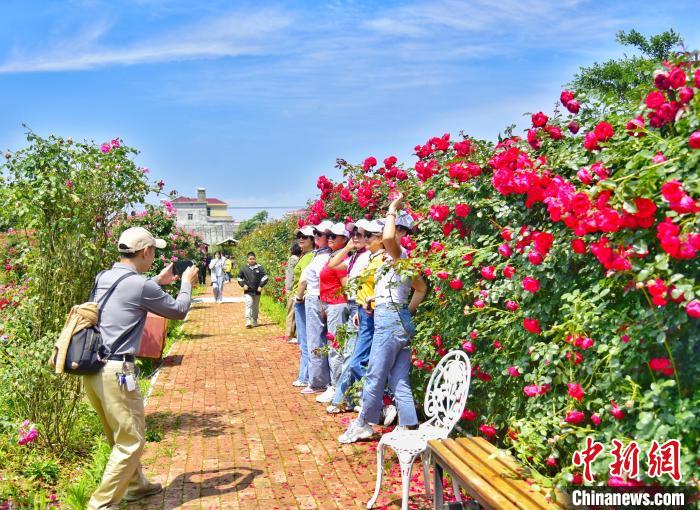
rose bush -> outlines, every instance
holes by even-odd
[[[374,156],[355,166],[339,159],[344,179],[337,183],[323,176],[318,179],[319,195],[298,225],[329,219],[336,221],[381,216],[397,188],[406,195],[406,208],[417,220],[416,233],[401,242],[414,256],[407,271],[420,272],[432,287],[416,318],[417,332],[413,344],[413,382],[418,402],[433,367],[449,349],[465,349],[473,361],[472,387],[461,427],[509,448],[546,483],[582,483],[581,471],[570,463],[574,451],[581,449],[588,434],[607,445],[614,439],[637,441],[645,453],[653,440],[681,440],[681,469],[685,480],[698,480],[700,333],[700,100],[700,68],[687,54],[659,68],[648,81],[646,97],[632,108],[587,107],[585,90],[565,90],[559,98],[566,112],[536,113],[524,139],[510,134],[495,144],[467,137],[435,136],[414,149],[419,161],[407,169],[391,155],[380,164]],[[607,483],[609,456],[601,456],[595,466],[598,483]],[[623,477],[609,483],[636,483]],[[643,473],[643,482],[654,483]]]

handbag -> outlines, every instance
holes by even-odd
[[[129,273],[120,277],[97,302],[98,308],[97,320],[94,325],[83,329],[72,336],[67,350],[63,372],[75,375],[90,375],[98,373],[105,365],[108,357],[115,351],[119,349],[134,330],[138,327],[138,323],[121,335],[110,348],[104,345],[99,328],[102,309],[106,304],[119,283],[135,273]],[[90,293],[90,301],[93,303],[98,280],[104,271],[96,277],[95,283]]]

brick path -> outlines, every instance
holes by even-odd
[[[354,414],[328,416],[312,396],[303,396],[290,384],[298,372],[298,348],[281,339],[282,329],[261,317],[261,327],[252,330],[244,329],[244,304],[235,302],[222,304],[204,303],[193,306],[186,327],[190,339],[175,344],[167,357],[147,405],[150,439],[162,435],[161,441],[147,443],[143,461],[148,476],[166,487],[163,493],[129,507],[135,509],[307,509],[364,508],[374,488],[376,457],[376,441],[341,446],[336,440]],[[385,475],[382,494],[375,508],[400,508],[400,475],[396,464],[389,475]],[[421,469],[418,462],[414,469],[411,508],[432,508],[423,494]],[[227,296],[240,296],[239,289],[230,284],[225,287]]]

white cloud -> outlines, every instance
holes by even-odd
[[[108,32],[109,25],[101,23],[82,29],[77,36],[53,43],[51,49],[30,55],[14,48],[7,60],[0,64],[0,74],[56,71],[81,70],[113,65],[126,65],[206,58],[235,57],[245,55],[259,55],[280,52],[283,45],[279,44],[281,32],[292,23],[292,17],[288,14],[273,10],[265,10],[255,13],[234,12],[178,28],[158,37],[146,38],[125,46],[111,46],[100,42]]]

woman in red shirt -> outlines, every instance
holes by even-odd
[[[317,402],[324,403],[330,403],[335,393],[335,388],[340,378],[342,370],[342,350],[338,348],[335,338],[338,326],[347,323],[349,316],[349,308],[345,290],[347,283],[347,267],[344,263],[341,267],[331,268],[327,265],[320,271],[320,301],[327,318],[327,328],[330,347],[328,357],[331,383],[327,390],[316,398]],[[328,244],[332,251],[331,257],[344,248],[348,241],[350,236],[343,223],[336,223],[330,230],[328,237]]]

